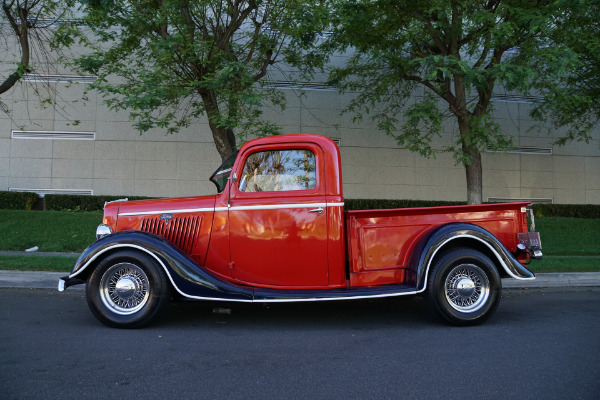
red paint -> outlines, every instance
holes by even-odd
[[[105,207],[104,222],[117,231],[142,229],[165,237],[185,250],[198,262],[223,279],[256,287],[311,289],[403,283],[412,273],[405,268],[419,238],[441,225],[453,222],[466,222],[478,225],[492,233],[513,253],[517,250],[517,232],[527,232],[527,221],[523,209],[528,203],[358,211],[344,212],[340,156],[338,148],[330,139],[320,136],[299,134],[256,139],[243,145],[232,168],[236,178],[235,184],[230,180],[222,193],[212,196],[111,203]],[[273,155],[269,169],[251,168],[255,160]],[[300,189],[273,191],[277,188],[296,187],[294,182],[304,186]]]
[[[165,230],[170,230],[175,224],[176,220],[181,219],[195,217],[200,217],[200,225],[197,229],[196,239],[192,245],[192,249],[188,254],[201,264],[204,264],[209,243],[211,237],[215,200],[215,196],[196,197],[122,202],[118,212],[119,216],[116,231],[137,230],[142,230],[142,224],[144,219],[153,218],[161,222],[159,218],[164,214],[172,214],[174,219],[166,224]],[[201,209],[206,211],[192,211]]]
[[[407,267],[408,260],[416,243],[423,235],[441,225],[454,222],[465,222],[477,225],[487,230],[502,242],[509,251],[517,252],[517,232],[526,232],[526,226],[523,226],[523,209],[528,203],[508,203],[504,204],[462,206],[417,208],[386,210],[347,211],[349,238],[349,253],[351,280],[351,286],[399,283],[400,274],[391,270],[401,270]]]

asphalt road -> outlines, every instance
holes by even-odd
[[[597,399],[600,395],[600,288],[580,289],[535,289],[506,291],[497,313],[481,327],[457,328],[444,325],[431,315],[421,298],[384,299],[375,301],[314,303],[300,305],[234,306],[230,314],[213,313],[212,305],[197,303],[178,303],[157,323],[142,330],[120,330],[107,328],[96,321],[89,311],[82,291],[59,292],[43,289],[0,289],[0,399],[249,399]]]

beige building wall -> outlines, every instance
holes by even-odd
[[[29,190],[41,192],[155,196],[164,197],[211,194],[216,191],[207,178],[221,164],[206,121],[199,121],[178,134],[168,135],[158,129],[142,135],[132,127],[126,112],[114,112],[106,108],[97,92],[86,92],[86,83],[74,84],[59,80],[49,83],[22,82],[0,98],[11,111],[10,116],[0,111],[0,190]],[[282,125],[284,133],[316,133],[338,139],[342,156],[344,189],[346,198],[420,199],[465,201],[466,197],[465,170],[447,153],[440,154],[434,159],[427,159],[398,147],[393,139],[377,131],[375,124],[367,119],[357,126],[350,115],[339,115],[349,98],[331,90],[307,90],[301,99],[292,88],[281,88],[288,100],[287,108],[283,111],[265,106],[265,118]],[[552,142],[563,133],[534,128],[527,114],[529,103],[513,99],[509,101],[494,101],[495,115],[503,130],[515,138],[515,152],[483,154],[484,200],[532,199],[557,203],[577,203],[600,204],[600,144],[597,138],[589,143],[572,143],[562,147],[553,146]],[[446,125],[444,137],[436,140],[435,147],[441,148],[454,140],[456,129],[451,122]],[[57,97],[57,105],[41,106],[36,92],[42,87]],[[24,135],[42,138],[19,138]],[[62,138],[51,138],[57,134],[63,134]]]

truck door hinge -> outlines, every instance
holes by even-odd
[[[234,262],[230,262],[228,265],[230,270],[233,271],[234,269],[235,262],[234,264]]]

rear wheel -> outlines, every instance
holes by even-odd
[[[443,253],[433,266],[428,279],[427,301],[431,309],[444,320],[455,325],[475,325],[484,322],[494,313],[499,303],[501,295],[501,279],[493,263],[487,256],[480,252],[469,248],[456,248]]]
[[[113,253],[102,260],[87,281],[86,295],[89,307],[98,320],[111,327],[126,328],[138,328],[150,322],[168,303],[170,298],[168,281],[164,272],[154,259],[148,255],[128,250]]]

